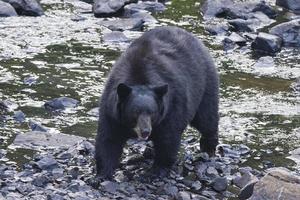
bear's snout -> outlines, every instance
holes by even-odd
[[[137,123],[135,128],[134,129],[139,139],[143,140],[147,140],[151,133],[152,128],[151,125],[151,117],[147,115],[140,115],[137,120]]]

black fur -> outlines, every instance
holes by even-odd
[[[200,140],[201,149],[212,155],[218,142],[218,120],[219,82],[217,72],[212,59],[206,47],[196,37],[180,28],[172,27],[160,27],[147,32],[131,44],[114,65],[106,84],[100,103],[100,111],[98,133],[96,140],[96,156],[97,174],[106,177],[111,177],[118,166],[123,147],[127,139],[132,136],[132,127],[125,116],[134,115],[134,110],[129,106],[137,95],[144,94],[145,100],[135,102],[147,102],[140,106],[151,110],[152,131],[150,139],[154,141],[155,153],[154,168],[160,169],[169,168],[174,164],[179,148],[182,133],[189,124],[203,134]],[[152,111],[150,107],[155,106]]]

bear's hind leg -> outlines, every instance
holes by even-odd
[[[195,115],[193,120],[190,122],[191,126],[197,129],[202,135],[201,134],[200,145],[201,151],[206,152],[211,156],[215,155],[215,150],[218,143],[218,126],[219,122],[218,105],[218,94],[216,93],[212,93],[210,94],[206,94],[204,95],[197,111]]]

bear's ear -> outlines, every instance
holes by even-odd
[[[162,97],[168,92],[168,85],[166,84],[161,86],[155,87],[153,89],[154,91],[157,96],[161,98]]]
[[[120,100],[123,100],[124,99],[131,93],[132,89],[131,87],[126,85],[127,84],[121,83],[120,83],[117,88],[117,93]]]

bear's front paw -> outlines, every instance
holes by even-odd
[[[154,165],[150,170],[150,172],[153,177],[162,178],[167,177],[170,173],[170,168],[160,166]]]

